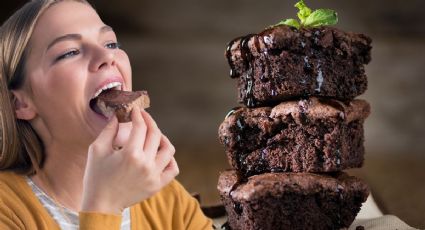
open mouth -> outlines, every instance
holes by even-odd
[[[99,95],[103,94],[112,90],[122,90],[122,84],[118,82],[113,82],[106,85],[102,88],[98,90],[92,98],[89,103],[90,108],[96,113],[106,118],[107,117],[98,106],[98,99]]]

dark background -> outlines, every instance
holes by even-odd
[[[205,205],[220,202],[215,188],[219,171],[228,167],[223,150],[217,140],[217,129],[227,112],[236,105],[235,81],[228,77],[229,69],[224,54],[227,42],[240,35],[257,32],[285,18],[296,17],[295,1],[271,0],[262,1],[246,0],[205,0],[153,1],[137,0],[103,1],[91,1],[106,23],[114,27],[122,44],[132,60],[134,89],[147,89],[151,97],[152,106],[149,110],[157,121],[164,133],[168,135],[177,148],[177,157],[181,170],[179,180],[192,192],[200,192]],[[370,101],[373,112],[365,124],[366,148],[367,154],[364,168],[349,171],[367,180],[383,210],[396,215],[414,227],[425,228],[425,156],[425,1],[421,0],[367,0],[348,1],[326,0],[317,1],[307,0],[307,4],[312,8],[331,8],[339,13],[338,27],[345,30],[364,33],[373,38],[372,61],[366,68],[369,81],[368,91],[360,97]],[[25,1],[5,1],[0,10],[1,22]]]

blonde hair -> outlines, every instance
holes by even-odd
[[[86,0],[34,0],[27,3],[10,17],[0,28],[0,135],[0,143],[1,147],[0,160],[0,170],[9,170],[28,175],[35,174],[42,166],[45,158],[43,144],[39,137],[28,121],[17,119],[15,113],[15,99],[11,91],[19,89],[23,87],[25,82],[25,67],[28,44],[38,19],[43,12],[51,6],[59,2],[66,1],[74,1],[89,4]]]

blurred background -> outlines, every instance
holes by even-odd
[[[123,47],[128,53],[132,62],[134,89],[148,90],[153,104],[149,110],[165,134],[169,136],[177,149],[176,156],[182,171],[178,178],[190,192],[200,192],[203,205],[211,205],[220,202],[216,187],[219,172],[229,167],[226,161],[224,150],[217,140],[217,129],[227,112],[236,105],[236,82],[229,77],[229,68],[224,57],[224,51],[228,42],[238,36],[258,32],[282,19],[296,17],[295,1],[275,0],[256,1],[252,0],[181,0],[177,1],[113,0],[108,1],[90,0],[106,23],[114,28]],[[368,91],[360,97],[369,101],[372,107],[372,113],[365,123],[366,160],[363,168],[349,171],[368,182],[384,213],[396,215],[413,227],[425,229],[425,38],[425,0],[364,0],[348,1],[326,0],[315,1],[307,0],[306,4],[312,8],[330,8],[338,11],[339,21],[337,27],[349,31],[364,33],[373,38],[372,61],[366,68],[369,81]],[[4,1],[0,10],[1,22],[26,1]]]

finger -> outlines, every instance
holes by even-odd
[[[145,121],[147,128],[146,136],[146,140],[144,144],[144,151],[150,159],[154,159],[157,153],[160,146],[162,136],[163,136],[156,123],[151,116],[147,112],[143,111],[142,110],[142,115]]]
[[[179,169],[176,161],[174,157],[172,157],[171,161],[169,163],[164,169],[163,173],[169,171],[171,171],[175,173],[175,175],[176,177],[179,173]]]
[[[166,136],[162,135],[161,143],[161,147],[156,156],[155,161],[157,166],[160,171],[163,171],[173,158],[175,151],[174,147],[171,143]]]
[[[126,122],[128,123],[119,123],[118,126],[118,130],[116,136],[114,140],[113,146],[119,146],[123,147],[128,142],[129,138],[132,128],[132,123],[130,122]]]
[[[104,128],[93,143],[98,149],[101,148],[105,150],[112,150],[112,144],[115,137],[117,133],[118,127],[118,121],[116,117],[117,116],[113,116],[109,122]]]
[[[127,150],[131,152],[137,151],[141,151],[143,147],[145,141],[147,128],[144,120],[140,112],[140,108],[137,106],[135,107],[134,107],[131,113],[132,121],[132,127],[128,140],[127,144],[124,146],[124,150]]]
[[[179,169],[177,163],[173,157],[168,166],[167,166],[163,172],[160,177],[161,182],[163,185],[167,184],[173,180],[179,173]]]

